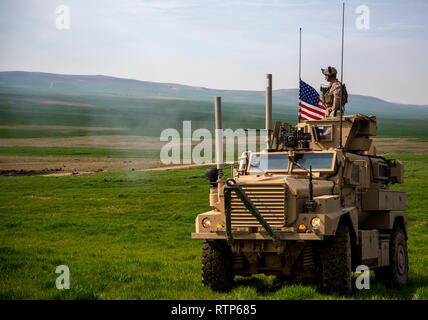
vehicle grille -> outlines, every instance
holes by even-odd
[[[286,224],[287,211],[286,201],[287,197],[287,189],[285,185],[241,185],[241,187],[259,211],[260,213],[269,225],[274,228],[282,227]],[[232,228],[241,227],[260,227],[261,225],[258,221],[246,208],[246,207],[233,191],[231,194],[231,222]]]

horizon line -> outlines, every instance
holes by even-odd
[[[76,74],[62,73],[58,73],[39,71],[34,71],[12,70],[0,70],[0,73],[19,73],[34,73],[55,75],[70,76],[83,76],[94,77],[98,76],[118,79],[123,80],[129,80],[139,82],[144,82],[160,84],[174,85],[178,85],[188,87],[199,88],[211,90],[226,91],[249,92],[264,92],[264,90],[238,89],[228,89],[212,88],[200,86],[185,84],[174,82],[163,82],[146,80],[142,80],[131,78],[127,78],[102,74]],[[428,104],[401,103],[397,102],[393,102],[380,98],[373,96],[355,93],[349,93],[356,96],[367,97],[377,99],[391,104],[404,105],[426,107],[428,107]],[[286,88],[272,89],[273,92],[277,91],[286,90],[298,90],[298,87],[294,88]]]

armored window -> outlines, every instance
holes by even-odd
[[[318,126],[316,127],[319,139],[319,141],[332,141],[332,127],[331,125],[328,125],[324,126]]]
[[[257,173],[261,172],[257,168],[267,171],[284,171],[288,170],[288,154],[253,154],[251,158],[250,165],[250,172]]]
[[[305,168],[309,169],[311,165],[313,170],[333,170],[334,153],[296,153],[295,157],[295,161]],[[293,170],[302,170],[299,166],[293,164]]]
[[[379,177],[388,178],[389,174],[388,176],[388,166],[386,165],[379,164],[378,168],[379,172],[378,170]]]
[[[358,184],[360,182],[359,177],[359,170],[360,166],[358,164],[354,164],[352,165],[351,174],[351,183],[354,184]]]

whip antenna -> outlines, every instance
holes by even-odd
[[[299,83],[300,85],[301,75],[301,35],[302,29],[300,26],[299,31]]]
[[[299,75],[298,96],[299,109],[298,116],[298,123],[300,123],[300,90],[301,72],[301,33],[302,29],[300,26],[299,31]]]
[[[340,128],[339,145],[339,149],[343,149],[342,140],[342,120],[344,109],[342,106],[343,88],[343,66],[344,46],[344,20],[345,4],[343,1],[342,18],[342,37],[341,56],[341,80],[340,99]]]

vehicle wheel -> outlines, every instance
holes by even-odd
[[[390,265],[386,267],[379,268],[374,270],[376,279],[382,281],[391,286],[402,286],[406,284],[408,279],[408,265],[407,242],[403,230],[398,227],[393,230],[391,235],[389,252],[390,256]]]
[[[348,293],[352,291],[351,282],[351,243],[349,227],[340,225],[337,230],[336,235],[325,240],[325,242],[321,245],[319,255],[321,262],[321,270],[323,287],[326,291],[344,293]]]
[[[233,275],[231,261],[232,263],[232,254],[226,242],[222,241],[209,241],[205,240],[202,249],[202,283],[206,286],[210,286],[215,291],[220,291],[222,292],[231,290],[234,276]]]
[[[290,282],[294,280],[295,280],[296,276],[294,275],[288,275],[278,274],[280,275],[276,275],[276,278],[277,282]]]

